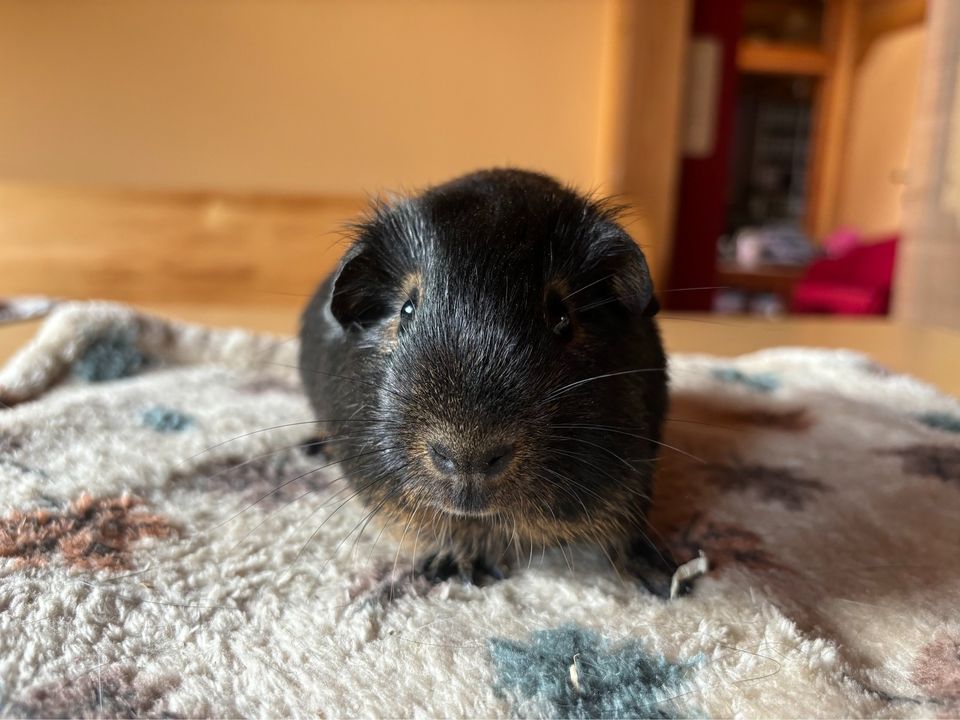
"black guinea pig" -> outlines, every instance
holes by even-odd
[[[397,521],[425,551],[417,566],[435,581],[458,575],[467,581],[502,577],[514,557],[548,546],[583,541],[602,545],[607,557],[658,593],[665,593],[674,567],[650,541],[646,515],[667,397],[665,356],[654,318],[658,308],[643,252],[618,223],[616,208],[576,192],[543,175],[510,168],[474,172],[405,200],[378,205],[354,230],[353,243],[335,272],[321,285],[302,316],[300,376],[333,453],[369,510]]]

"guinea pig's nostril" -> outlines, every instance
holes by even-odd
[[[511,444],[503,444],[490,449],[483,455],[483,470],[484,474],[490,477],[498,475],[504,471],[510,463],[514,454],[514,446]]]
[[[451,451],[444,445],[437,443],[429,443],[429,452],[432,463],[437,470],[445,474],[452,474],[455,470],[455,464],[453,460]]]

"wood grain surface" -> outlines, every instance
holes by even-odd
[[[103,298],[145,303],[219,303],[234,306],[295,306],[335,264],[343,249],[344,225],[363,211],[367,204],[364,198],[302,197],[275,197],[244,195],[88,190],[0,184],[0,296],[41,294],[74,299]]]

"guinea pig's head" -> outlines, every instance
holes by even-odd
[[[577,537],[594,521],[627,524],[643,514],[666,401],[665,359],[653,319],[657,306],[644,254],[617,222],[616,212],[541,175],[512,169],[474,173],[406,200],[380,206],[356,230],[356,237],[321,308],[329,324],[326,334],[343,349],[323,407],[352,422],[336,429],[345,435],[347,462],[367,497],[404,511],[508,519],[545,541]]]

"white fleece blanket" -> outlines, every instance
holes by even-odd
[[[713,566],[688,597],[663,602],[614,574],[603,556],[587,548],[532,557],[505,580],[483,587],[429,583],[411,573],[411,561],[376,524],[357,532],[365,511],[347,498],[339,472],[306,444],[315,432],[294,371],[296,343],[239,331],[208,330],[146,317],[122,306],[62,304],[0,375],[0,716],[643,717],[816,716],[957,717],[960,704],[960,404],[916,380],[889,373],[858,354],[783,348],[731,360],[697,356],[672,357],[673,406],[655,494],[654,526],[680,558],[705,550]]]

